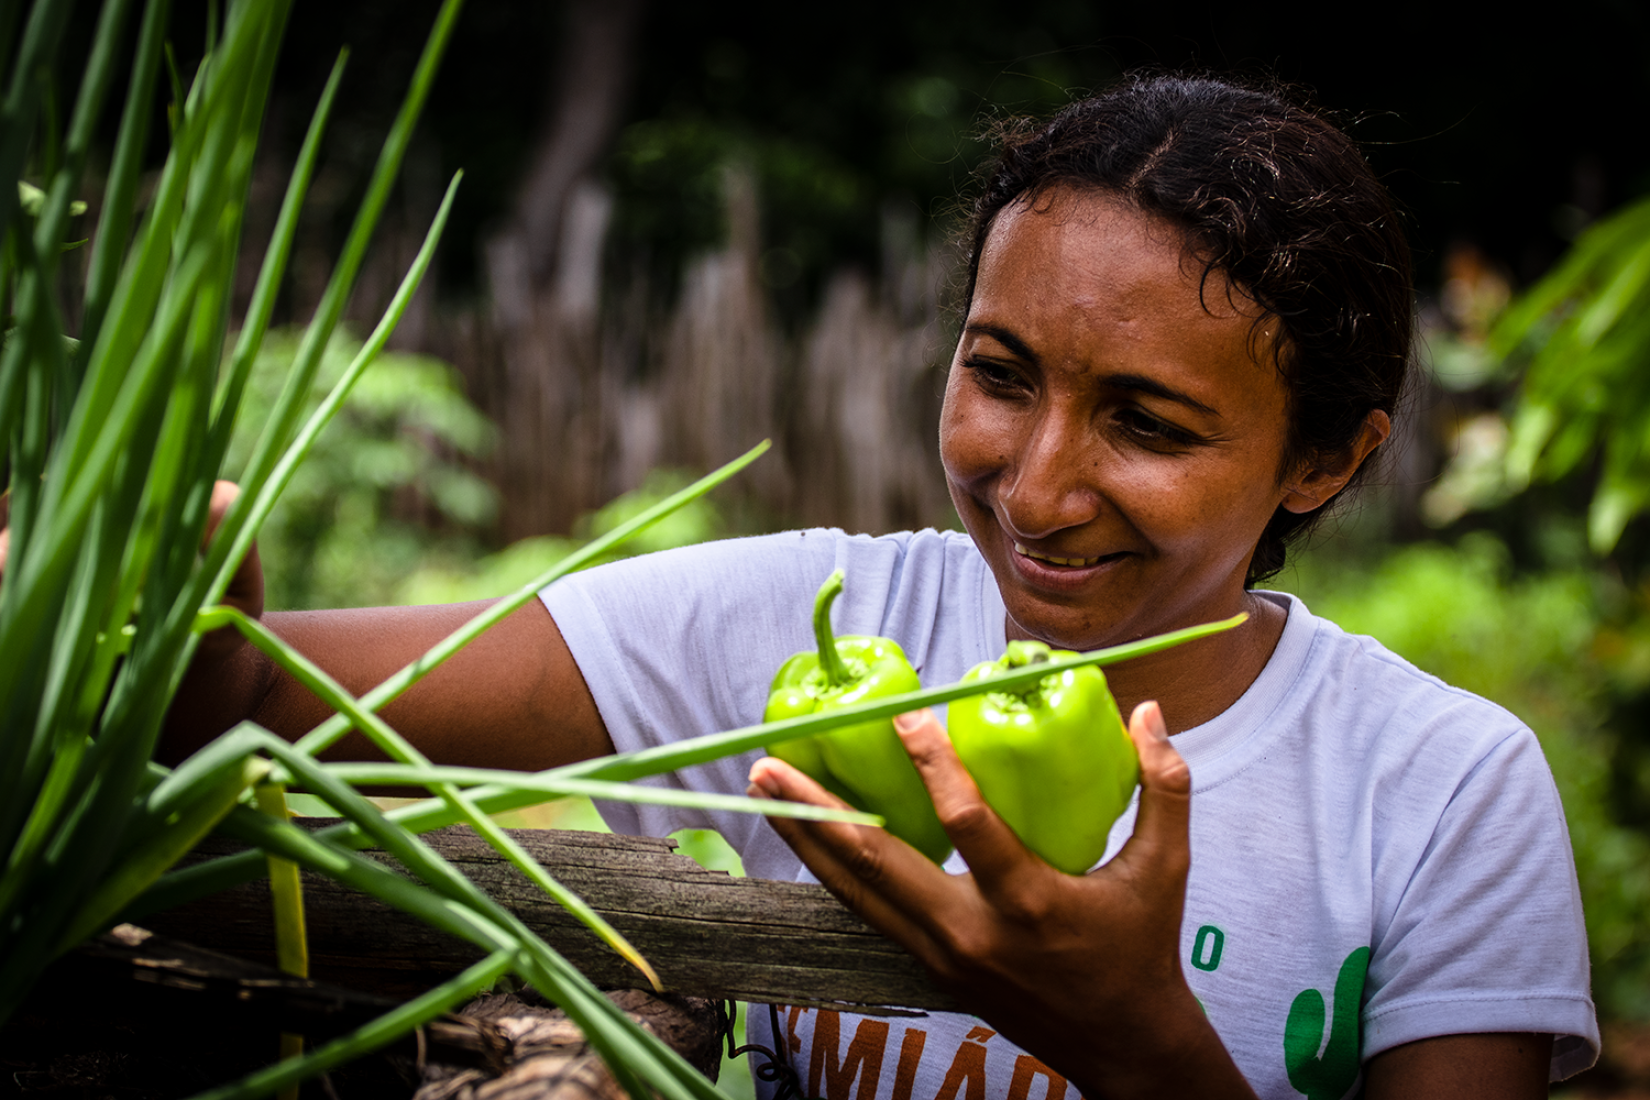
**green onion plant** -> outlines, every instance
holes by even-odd
[[[392,1040],[512,973],[567,1010],[635,1100],[717,1096],[700,1072],[626,1017],[550,946],[419,839],[427,829],[464,822],[658,985],[657,975],[618,932],[533,860],[488,814],[570,794],[876,824],[873,815],[653,788],[634,779],[999,685],[955,686],[532,774],[438,766],[378,717],[379,708],[542,589],[731,477],[765,450],[766,444],[619,525],[483,613],[373,691],[357,699],[256,621],[219,602],[284,485],[385,343],[428,267],[460,179],[455,176],[391,305],[342,378],[305,419],[322,354],[335,330],[459,12],[460,0],[445,0],[326,289],[245,468],[222,470],[235,419],[273,309],[346,58],[341,55],[312,115],[247,311],[230,346],[230,299],[254,154],[290,0],[233,0],[210,20],[206,56],[187,80],[170,62],[167,1],[105,0],[65,132],[47,105],[72,0],[0,5],[0,300],[7,313],[0,357],[0,436],[6,455],[0,598],[0,1026],[55,957],[105,928],[267,873],[273,879],[281,965],[301,973],[305,952],[296,866],[333,877],[477,945],[476,965],[353,1033],[283,1060],[207,1096],[268,1095]],[[204,632],[233,628],[336,709],[335,717],[292,745],[249,721],[229,730],[172,770],[152,761],[165,714]],[[87,161],[125,43],[136,44],[96,230],[85,243],[70,240]],[[164,61],[170,77],[170,150],[151,192],[140,200],[140,159]],[[67,333],[56,292],[65,245],[87,247],[78,333]],[[344,822],[313,833],[287,822],[281,791],[299,788],[326,801]],[[315,755],[355,728],[391,758],[388,764],[321,764]],[[1231,624],[1037,666],[1018,679],[1041,677],[1069,662],[1116,661]],[[174,870],[174,863],[213,830],[246,842],[247,852]],[[431,798],[384,813],[356,791],[380,783],[426,788]],[[215,481],[227,471],[243,489],[204,544]],[[396,867],[358,854],[371,844],[394,856]]]

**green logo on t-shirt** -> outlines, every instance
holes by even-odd
[[[1293,1001],[1285,1026],[1284,1047],[1286,1066],[1291,1086],[1311,1100],[1340,1100],[1356,1080],[1359,1069],[1361,996],[1370,956],[1370,948],[1362,946],[1348,954],[1335,981],[1333,1017],[1326,1043],[1324,1036],[1325,1020],[1325,999],[1317,989],[1303,990]]]

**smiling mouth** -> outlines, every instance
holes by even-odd
[[[1014,548],[1018,554],[1036,561],[1057,566],[1070,567],[1087,567],[1095,565],[1104,560],[1101,556],[1086,558],[1062,557],[1039,554],[1032,551],[1015,541]]]

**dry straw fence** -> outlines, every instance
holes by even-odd
[[[427,291],[416,300],[396,337],[401,346],[436,355],[458,366],[475,400],[502,428],[491,472],[503,495],[502,535],[507,539],[567,530],[573,519],[636,485],[655,466],[711,469],[766,437],[776,449],[743,477],[746,501],[766,521],[876,532],[947,523],[952,515],[938,461],[938,419],[953,326],[947,304],[956,283],[956,252],[947,245],[922,245],[911,220],[885,216],[882,270],[876,279],[857,269],[840,269],[828,277],[813,317],[794,334],[779,323],[762,279],[758,200],[751,174],[735,166],[725,173],[727,243],[687,264],[674,305],[661,311],[640,275],[614,294],[615,281],[603,267],[612,200],[588,180],[572,188],[564,207],[552,271],[535,281],[525,234],[500,235],[486,246],[489,300],[481,306],[452,306]],[[358,308],[373,309],[375,288],[384,287],[417,244],[410,234],[385,240],[377,253],[384,277],[364,272]]]

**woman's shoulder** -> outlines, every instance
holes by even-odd
[[[1282,817],[1296,834],[1312,837],[1314,851],[1338,853],[1323,869],[1325,889],[1360,899],[1348,910],[1353,926],[1367,928],[1370,955],[1362,1014],[1364,1056],[1426,1037],[1455,1032],[1547,1031],[1560,1035],[1554,1066],[1569,1073],[1590,1063],[1597,1035],[1588,998],[1585,939],[1562,804],[1536,736],[1522,720],[1498,704],[1438,678],[1371,637],[1350,632],[1290,599],[1290,624],[1280,645],[1294,659],[1292,689],[1279,707],[1277,734],[1253,755],[1253,776],[1287,781],[1295,795]],[[1256,786],[1235,781],[1228,804],[1255,803]]]
[[[1464,859],[1469,868],[1443,877],[1475,882],[1482,869],[1471,866],[1509,843],[1525,853],[1497,872],[1503,876],[1547,874],[1524,865],[1525,856],[1558,867],[1559,886],[1573,893],[1573,874],[1567,870],[1568,841],[1558,792],[1537,736],[1523,720],[1502,706],[1427,672],[1370,636],[1352,633],[1291,599],[1291,622],[1279,647],[1293,646],[1293,687],[1273,713],[1272,735],[1259,734],[1251,763],[1264,762],[1314,790],[1315,805],[1329,813],[1314,828],[1327,836],[1338,819],[1370,845],[1371,858],[1399,897],[1422,867],[1456,867]]]
[[[1470,758],[1480,757],[1509,741],[1535,743],[1534,736],[1523,721],[1500,704],[1444,680],[1419,667],[1372,636],[1354,633],[1311,611],[1295,596],[1282,596],[1290,603],[1290,623],[1285,636],[1295,632],[1298,662],[1294,684],[1298,702],[1319,724],[1334,724],[1354,739],[1379,739],[1383,749],[1434,753]]]
[[[564,578],[540,595],[564,632],[570,623],[587,618],[608,624],[680,622],[702,633],[715,624],[771,624],[789,640],[790,631],[782,628],[793,620],[807,626],[806,610],[819,586],[834,569],[843,569],[847,583],[832,615],[839,633],[894,634],[925,617],[934,618],[948,604],[979,607],[989,572],[966,534],[929,529],[874,536],[827,528],[812,528],[702,543],[621,560]]]

